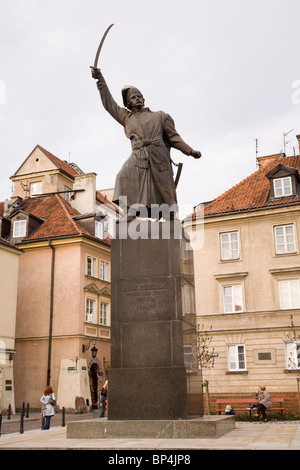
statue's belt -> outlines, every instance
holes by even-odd
[[[158,138],[154,139],[145,139],[137,141],[132,142],[132,149],[134,150],[138,150],[144,147],[146,147],[152,145],[163,147],[165,146],[165,144],[162,138]]]
[[[165,147],[165,143],[163,139],[159,138],[155,139],[145,139],[138,141],[132,142],[132,150],[135,151],[141,150],[139,157],[135,156],[135,166],[145,169],[149,168],[149,159],[151,158],[153,162],[157,165],[160,171],[165,171],[169,169],[167,162],[163,159],[157,158],[157,156],[152,154],[151,150],[147,152],[143,151],[145,147],[154,146],[161,147]],[[175,188],[177,186],[180,176],[182,169],[183,164],[181,163],[177,164],[170,158],[171,163],[178,168],[177,173],[175,180]]]

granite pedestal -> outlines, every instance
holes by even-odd
[[[225,434],[235,429],[235,416],[223,416],[215,415],[213,416],[205,416],[198,418],[183,420],[143,420],[109,421],[106,419],[81,420],[67,423],[67,438],[80,439],[116,439],[120,438],[147,439],[216,439]]]
[[[111,367],[108,377],[109,384],[108,403],[108,420],[174,420],[187,418],[187,404],[186,373],[183,357],[181,280],[181,270],[180,255],[181,245],[179,221],[172,222],[152,223],[148,221],[135,222],[141,226],[119,223],[119,236],[111,242]],[[133,240],[139,230],[139,237]]]

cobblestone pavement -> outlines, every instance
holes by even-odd
[[[156,450],[161,452],[188,449],[192,451],[203,450],[281,450],[300,451],[300,421],[270,422],[266,423],[260,422],[235,422],[235,429],[215,439],[198,438],[194,439],[137,439],[122,438],[108,439],[71,439],[66,436],[67,423],[71,421],[99,419],[99,412],[82,414],[66,414],[66,426],[62,428],[62,415],[59,413],[52,418],[50,431],[41,431],[41,417],[39,413],[32,413],[29,418],[24,418],[24,433],[20,435],[20,415],[13,416],[11,420],[7,420],[7,416],[3,416],[2,427],[2,435],[0,439],[0,450],[100,450],[108,452],[110,456],[117,456],[116,452],[146,450],[151,451]],[[261,459],[261,453],[257,458]]]
[[[7,415],[3,415],[2,418],[1,435],[20,432],[20,413],[16,413],[18,414],[13,415],[9,421]],[[24,418],[24,423],[23,427],[25,432],[31,430],[41,429],[42,421],[41,414],[36,412],[37,413],[30,413],[28,418]],[[79,414],[75,413],[67,414],[65,416],[65,423],[72,421],[85,420],[90,419],[99,418],[101,410],[96,412]],[[51,427],[58,426],[62,426],[62,414],[57,412],[51,419]]]

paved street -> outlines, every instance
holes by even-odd
[[[15,414],[17,415],[12,415],[10,420],[8,420],[7,416],[3,415],[2,419],[2,423],[1,432],[2,436],[9,433],[19,433],[20,429],[20,413]],[[41,413],[29,413],[29,417],[24,419],[24,433],[30,430],[36,430],[41,429]],[[65,415],[65,423],[72,421],[77,421],[83,419],[92,419],[99,418],[101,410],[90,413],[79,414],[71,413]],[[51,427],[58,426],[62,426],[62,416],[60,412],[51,418]]]
[[[216,439],[127,439],[66,439],[66,427],[61,427],[61,415],[57,414],[52,420],[51,429],[47,431],[41,431],[41,420],[39,414],[34,414],[24,421],[24,434],[19,434],[19,416],[14,416],[9,423],[7,417],[3,416],[2,433],[0,440],[0,450],[81,450],[107,450],[111,451],[120,450],[166,450],[170,451],[181,450],[281,450],[300,450],[300,421],[272,422],[265,423],[259,422],[236,422],[234,430]],[[75,414],[66,415],[66,423],[74,420],[99,419],[99,412],[79,415]]]

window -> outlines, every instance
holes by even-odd
[[[299,369],[300,367],[300,342],[291,342],[289,343],[285,343],[285,345],[286,365],[287,369]]]
[[[290,176],[288,177],[274,179],[274,193],[275,197],[282,197],[292,195],[292,181]]]
[[[223,289],[223,301],[224,313],[229,313],[242,312],[243,310],[242,289],[242,285],[234,285],[230,286],[224,286]]]
[[[91,276],[95,276],[95,271],[96,259],[90,256],[87,256],[87,269],[86,271],[87,275]]]
[[[86,322],[93,323],[95,323],[95,306],[96,302],[95,301],[90,299],[86,299]]]
[[[194,362],[193,349],[192,345],[184,345],[184,367],[186,368],[187,372],[189,372],[193,371],[194,367]]]
[[[103,325],[109,325],[109,304],[105,303],[106,302],[101,302],[100,309],[100,324]]]
[[[104,226],[103,222],[95,220],[95,236],[98,238],[103,239],[104,237]]]
[[[108,267],[109,267],[108,263],[101,261],[100,264],[100,279],[103,280],[107,281],[109,280],[108,273]]]
[[[227,347],[228,363],[228,370],[231,371],[246,370],[245,353],[245,347],[246,346],[238,344],[240,345],[228,345]]]
[[[13,225],[13,237],[22,237],[26,236],[26,220],[21,220],[19,221],[15,221]]]
[[[194,293],[194,286],[187,284],[185,284],[182,289],[182,298],[183,310],[184,314],[188,314],[193,313],[195,312]]]
[[[294,231],[294,226],[292,225],[282,225],[284,226],[280,226],[274,227],[275,243],[276,254],[294,253],[296,250]]]
[[[300,308],[300,296],[299,279],[295,279],[289,280],[278,281],[279,297],[280,305],[280,309],[287,309]]]
[[[71,192],[70,188],[69,188],[65,186],[64,187],[64,192],[63,196],[66,201],[70,201],[70,192]]]
[[[221,252],[221,260],[238,259],[239,257],[239,247],[238,232],[231,232],[227,233],[224,233],[220,234]]]
[[[42,182],[34,182],[30,184],[30,194],[31,196],[38,195],[42,193]]]

